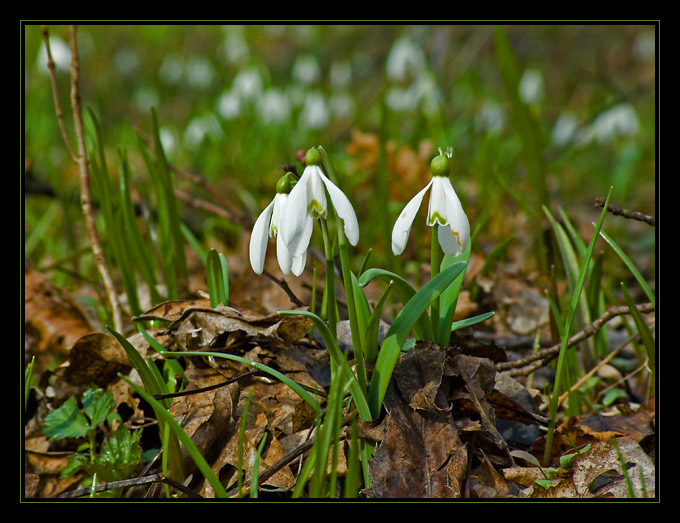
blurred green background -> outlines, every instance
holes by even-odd
[[[135,129],[151,133],[151,107],[157,110],[162,142],[171,164],[204,177],[219,193],[220,197],[178,180],[178,187],[210,202],[225,198],[254,219],[270,200],[284,164],[294,164],[297,151],[321,144],[329,154],[340,187],[348,194],[360,216],[362,236],[355,255],[361,256],[374,247],[374,265],[396,263],[389,249],[389,230],[401,207],[427,182],[429,161],[439,147],[454,147],[452,182],[476,231],[473,251],[487,252],[504,239],[516,235],[525,253],[532,252],[546,222],[540,207],[563,208],[587,241],[598,212],[592,204],[613,186],[612,204],[655,215],[656,169],[656,26],[652,25],[86,25],[78,27],[82,104],[97,114],[111,162],[116,162],[116,150],[124,147],[130,159],[133,183],[142,186],[145,174]],[[25,191],[25,254],[38,268],[63,259],[87,245],[75,224],[82,222],[77,200],[79,178],[58,131],[40,27],[27,24],[25,28],[25,156],[31,182],[56,192],[56,199]],[[649,278],[654,278],[654,228],[627,220],[609,219],[605,226]],[[67,127],[71,129],[68,27],[48,26]],[[240,226],[203,214],[191,225],[203,238],[212,236],[232,246],[239,244]],[[418,242],[430,242],[423,221],[415,227],[405,259],[422,260]],[[516,259],[529,270],[540,266],[540,256],[523,254]],[[63,271],[54,275],[65,279],[70,276]]]

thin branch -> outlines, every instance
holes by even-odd
[[[165,483],[175,488],[189,497],[194,498],[201,498],[203,497],[181,484],[171,479],[160,474],[154,474],[147,476],[110,482],[99,485],[95,488],[95,492],[100,492],[117,489],[148,484],[159,483]],[[57,498],[76,498],[90,495],[92,488],[81,488],[71,491],[62,493],[54,497]]]
[[[299,307],[307,305],[303,302],[293,293],[285,279],[279,279],[267,271],[265,269],[262,273],[275,283],[287,294],[290,299],[292,303]]]
[[[56,114],[61,134],[66,147],[74,163],[77,163],[77,156],[71,145],[66,128],[62,109],[59,100],[57,82],[55,68],[55,64],[52,58],[51,50],[49,40],[49,32],[47,26],[42,26],[41,29],[42,36],[45,43],[47,58],[47,65],[50,79]]]
[[[520,375],[525,375],[536,370],[546,364],[557,356],[560,351],[560,343],[547,348],[543,349],[532,355],[522,359],[509,362],[498,363],[496,366],[496,371],[505,371],[509,376]],[[598,318],[582,330],[570,337],[567,346],[571,347],[583,341],[596,333],[609,321],[617,316],[630,313],[630,309],[626,306],[616,306],[608,309]],[[642,313],[654,312],[655,308],[651,303],[646,303],[635,306]]]
[[[103,250],[99,238],[94,217],[90,192],[90,178],[80,98],[79,79],[79,61],[76,38],[76,26],[69,26],[69,38],[71,50],[71,102],[78,150],[78,154],[74,159],[79,168],[81,192],[81,205],[85,219],[86,227],[96,265],[103,282],[109,302],[111,306],[114,326],[117,331],[122,332],[123,325],[121,310],[114,284],[107,267]]]
[[[607,207],[607,211],[614,215],[619,215],[627,218],[645,222],[652,226],[655,226],[655,217],[643,213],[622,208],[609,204]],[[596,198],[595,203],[595,207],[600,208],[604,206],[605,200],[604,198]]]

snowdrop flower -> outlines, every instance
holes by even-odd
[[[431,226],[438,224],[438,240],[445,254],[455,256],[463,252],[470,238],[470,232],[469,221],[455,192],[448,177],[449,171],[449,159],[440,151],[440,155],[434,158],[431,163],[432,180],[408,202],[402,211],[394,226],[392,234],[392,250],[395,255],[399,255],[404,251],[410,232],[413,221],[420,207],[425,193],[431,188],[427,219],[427,224]]]
[[[359,238],[359,229],[356,214],[349,200],[342,191],[325,176],[320,168],[321,156],[317,149],[310,149],[305,156],[306,166],[300,179],[291,191],[281,217],[281,232],[284,241],[294,258],[299,256],[307,250],[312,232],[313,226],[313,219],[327,216],[327,207],[326,190],[339,218],[343,219],[345,236],[352,245],[356,245]]]
[[[291,190],[291,183],[288,173],[279,179],[276,186],[277,193],[273,200],[264,210],[257,219],[252,230],[249,248],[250,262],[255,273],[262,274],[264,266],[265,257],[267,248],[268,238],[277,237],[277,259],[282,272],[287,276],[291,270],[297,277],[303,272],[306,262],[306,248],[297,256],[293,256],[284,242],[280,233],[281,218]]]

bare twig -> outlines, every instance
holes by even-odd
[[[123,325],[121,310],[114,284],[108,269],[96,226],[90,193],[88,161],[80,100],[79,77],[79,61],[77,47],[75,26],[69,26],[69,36],[71,52],[71,101],[78,153],[76,154],[70,143],[66,130],[58,95],[54,63],[52,59],[49,44],[49,33],[46,27],[42,27],[42,34],[45,41],[48,57],[48,64],[56,113],[63,139],[73,161],[78,165],[80,178],[81,194],[81,205],[95,263],[104,285],[107,296],[111,306],[114,326],[121,333]]]
[[[652,226],[655,226],[655,217],[636,211],[625,209],[609,204],[607,207],[607,211],[614,215],[619,215],[627,218],[645,222]],[[596,198],[595,203],[595,207],[603,207],[605,202],[605,198]]]
[[[49,32],[47,26],[41,26],[41,33],[45,43],[47,58],[47,63],[55,107],[56,114],[62,138],[73,161],[77,164],[77,157],[71,145],[65,125],[63,113],[59,99],[55,69],[55,65],[52,57],[49,39]]]
[[[103,250],[100,241],[92,209],[89,181],[90,177],[80,99],[79,78],[79,61],[76,34],[76,26],[69,26],[69,38],[71,50],[71,100],[76,137],[78,148],[78,156],[76,160],[79,168],[81,187],[81,205],[83,212],[95,262],[101,277],[111,306],[114,325],[117,331],[122,332],[123,323],[121,310],[114,284],[107,267]]]
[[[543,349],[528,357],[510,362],[503,362],[496,365],[496,370],[506,372],[509,376],[522,375],[526,375],[532,372],[546,364],[557,356],[560,351],[560,343],[544,349]],[[569,338],[567,347],[571,347],[583,341],[597,332],[609,321],[613,318],[617,316],[630,313],[630,309],[626,306],[616,306],[608,309],[598,318],[585,328]],[[653,312],[655,309],[651,303],[644,303],[636,306],[639,312],[646,313]]]
[[[94,491],[99,492],[148,484],[159,483],[157,482],[165,483],[175,488],[189,497],[194,498],[201,498],[200,495],[168,477],[163,476],[160,474],[152,474],[152,475],[105,483],[97,486]],[[75,490],[62,493],[54,497],[58,498],[76,498],[90,495],[92,488],[81,488]]]
[[[307,305],[303,302],[293,293],[285,279],[279,279],[267,271],[265,269],[262,273],[275,283],[287,294],[290,299],[292,303],[299,307]]]

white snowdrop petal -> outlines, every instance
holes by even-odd
[[[306,250],[304,253],[297,257],[292,260],[292,271],[295,276],[300,276],[304,270],[306,264],[307,252]]]
[[[330,196],[333,205],[338,215],[344,221],[344,233],[351,245],[357,245],[359,238],[359,227],[357,217],[352,205],[347,196],[319,170],[319,175],[325,186]]]
[[[284,275],[288,276],[290,272],[293,259],[283,239],[281,233],[277,237],[277,259],[281,270]]]
[[[409,236],[413,221],[421,205],[425,192],[429,189],[433,182],[431,181],[411,199],[404,208],[397,219],[393,228],[392,235],[392,250],[395,255],[401,254],[404,250]]]
[[[249,254],[251,266],[256,274],[262,274],[267,247],[269,225],[274,204],[273,200],[263,211],[256,220],[251,235],[249,247]]]
[[[463,209],[460,201],[448,178],[445,178],[442,187],[444,193],[446,197],[446,214],[448,222],[448,227],[439,227],[446,230],[446,234],[440,231],[439,235],[440,243],[445,252],[449,254],[442,243],[442,238],[446,237],[447,240],[454,239],[454,243],[446,243],[450,246],[449,250],[456,255],[460,253],[465,249],[470,238],[470,230],[469,221]]]
[[[307,248],[311,234],[311,229],[308,236],[305,234],[308,228],[307,222],[312,218],[306,213],[307,205],[307,186],[310,176],[310,171],[306,168],[300,179],[290,192],[281,216],[280,231],[287,246],[293,257],[297,257]]]

